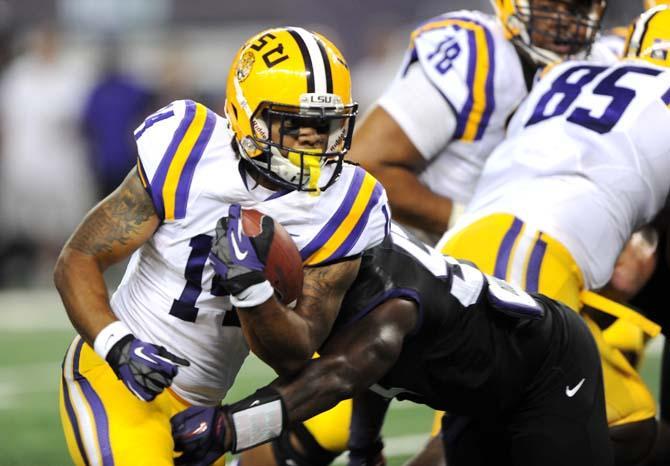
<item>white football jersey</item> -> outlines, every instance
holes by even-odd
[[[445,14],[428,20],[413,32],[409,49],[397,77],[378,102],[403,130],[428,163],[419,177],[433,192],[461,203],[469,202],[484,164],[492,151],[504,138],[506,123],[528,93],[522,63],[513,44],[507,39],[497,17],[476,11],[463,10]],[[616,60],[615,55],[602,44],[594,44],[590,51],[589,60],[610,63]]]
[[[410,48],[396,80],[378,102],[400,126],[429,164],[419,177],[432,191],[460,202],[466,202],[470,197],[486,159],[495,146],[504,138],[507,119],[527,94],[527,90],[520,59],[512,44],[505,39],[503,30],[496,17],[479,12],[462,10],[445,14],[429,20],[417,28],[412,34]]]
[[[174,353],[190,361],[191,365],[180,369],[172,387],[178,395],[195,404],[213,404],[224,397],[249,351],[228,298],[212,287],[213,268],[208,259],[218,220],[228,214],[229,206],[234,203],[266,213],[283,225],[295,241],[306,265],[319,265],[356,255],[382,241],[389,229],[389,213],[385,191],[376,179],[359,167],[345,164],[338,180],[319,196],[297,191],[272,191],[259,186],[245,173],[231,144],[233,137],[226,120],[200,104],[192,101],[176,101],[147,118],[135,133],[138,150],[138,170],[157,212],[164,220],[151,239],[133,255],[122,282],[111,299],[113,311],[140,339],[164,346]]]
[[[614,56],[619,57],[623,56],[625,46],[625,42],[627,34],[627,27],[621,26],[609,30],[598,36],[594,46],[603,47],[609,50]]]
[[[530,225],[549,234],[566,246],[581,269],[587,288],[599,288],[609,280],[618,254],[633,231],[651,220],[665,203],[670,187],[670,71],[639,61],[623,60],[612,66],[603,66],[587,62],[571,61],[556,66],[541,79],[510,123],[508,137],[490,156],[465,214],[454,229],[459,230],[475,219],[496,212],[511,213]]]

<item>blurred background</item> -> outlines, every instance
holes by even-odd
[[[330,1],[306,0],[0,0],[0,465],[69,465],[57,413],[57,388],[62,355],[74,333],[50,281],[53,264],[62,245],[89,208],[111,191],[127,173],[136,158],[132,131],[146,115],[176,99],[192,98],[221,113],[228,65],[240,44],[254,33],[270,26],[297,25],[324,33],[341,49],[352,68],[354,95],[364,113],[395,74],[408,43],[409,33],[418,23],[446,11],[462,8],[492,11],[488,0],[334,0]],[[388,432],[395,457],[391,464],[398,464],[420,445],[430,427],[430,412],[404,404],[395,404]],[[640,0],[610,0],[604,27],[626,24],[642,10]],[[271,376],[257,360],[250,358],[231,397],[235,400]],[[644,374],[656,378],[657,357],[653,346]],[[108,283],[112,290],[123,272],[123,263],[109,272]]]

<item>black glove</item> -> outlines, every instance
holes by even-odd
[[[171,385],[173,378],[178,374],[178,365],[185,366],[191,365],[188,361],[172,354],[163,347],[142,341],[136,338],[132,334],[124,337],[115,344],[108,353],[106,359],[118,378],[123,382],[130,391],[143,401],[151,401],[167,387]]]
[[[181,456],[175,459],[175,466],[207,466],[224,454],[224,445],[226,430],[225,412],[221,406],[215,407],[192,407],[175,415],[171,421],[176,453],[181,452]]]

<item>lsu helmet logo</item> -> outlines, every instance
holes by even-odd
[[[250,74],[252,69],[255,62],[255,58],[254,53],[250,51],[246,51],[239,60],[236,73],[237,78],[239,82],[243,82]]]

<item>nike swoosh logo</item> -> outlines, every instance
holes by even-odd
[[[241,261],[245,259],[249,252],[247,251],[242,252],[235,237],[235,235],[231,235],[231,240],[233,248],[234,253],[237,259]],[[238,225],[238,232],[239,240],[241,240],[242,232],[241,227],[242,229],[241,219]]]
[[[250,408],[260,404],[260,400],[256,400],[252,402],[249,407],[250,407]]]
[[[138,347],[134,349],[134,354],[139,357],[153,364],[157,364],[157,362],[148,355],[147,356],[144,352],[144,347]]]
[[[566,386],[565,392],[568,397],[573,397],[579,390],[585,381],[584,377],[578,384],[571,388],[568,386]]]

